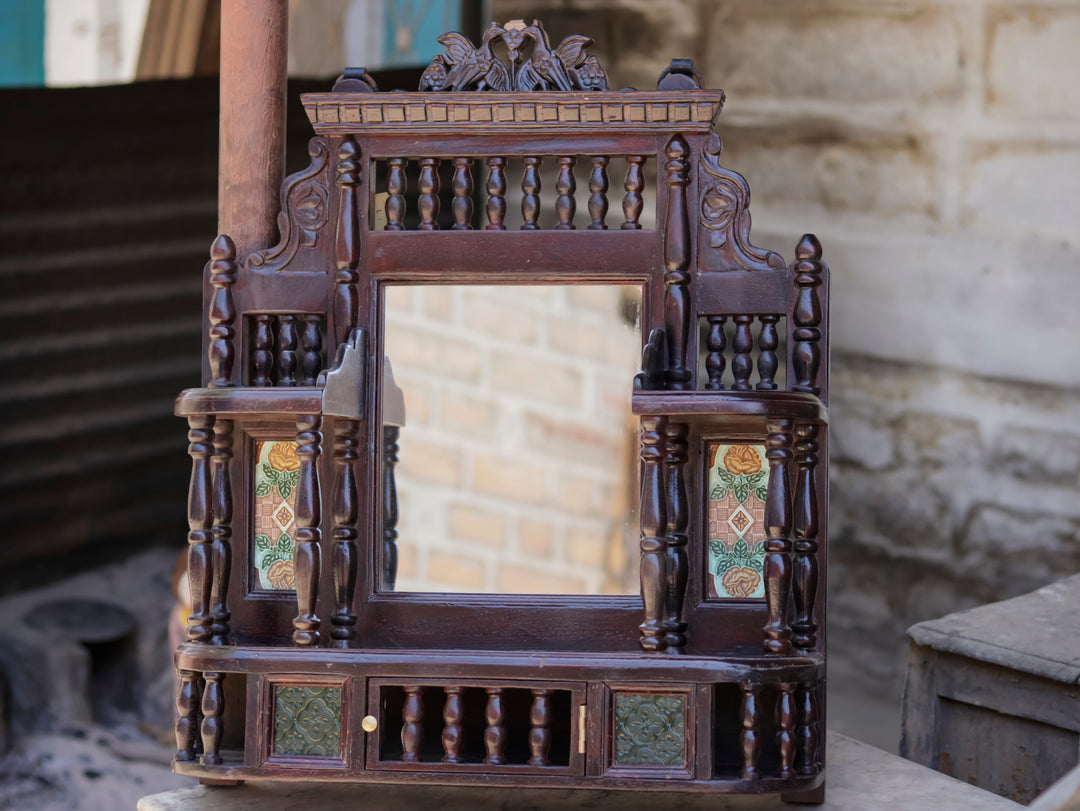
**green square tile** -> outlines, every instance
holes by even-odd
[[[281,686],[275,690],[275,710],[274,753],[281,755],[295,755],[340,757],[342,691],[340,687],[319,686],[313,687]]]
[[[616,693],[614,698],[615,716],[615,743],[614,764],[640,766],[684,766],[686,749],[685,737],[686,709],[685,695]]]

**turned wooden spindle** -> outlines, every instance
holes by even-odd
[[[540,206],[540,193],[542,186],[539,170],[542,163],[542,158],[533,156],[525,156],[523,161],[522,190],[523,194],[521,208],[523,219],[521,230],[538,230],[539,226],[537,222]]]
[[[605,221],[609,206],[607,195],[609,184],[607,169],[609,158],[605,156],[593,156],[591,160],[592,167],[589,179],[590,196],[588,206],[591,222],[587,229],[591,230],[608,230]]]
[[[383,428],[384,450],[384,465],[382,555],[382,589],[391,591],[395,588],[398,563],[398,552],[397,543],[398,535],[397,524],[399,519],[395,469],[398,461],[400,427],[387,425]]]
[[[809,650],[815,646],[817,626],[814,614],[818,584],[818,539],[819,525],[815,479],[815,469],[818,463],[818,446],[819,424],[799,424],[796,429],[797,439],[794,445],[794,456],[798,469],[794,501],[794,548],[793,581],[795,618],[792,624],[792,643],[797,650]]]
[[[549,752],[551,744],[551,732],[549,728],[551,721],[551,713],[550,700],[552,691],[548,689],[532,689],[533,700],[530,715],[531,728],[529,733],[528,740],[531,756],[528,762],[528,766],[549,766]]]
[[[505,218],[507,209],[506,198],[507,184],[505,171],[506,159],[502,157],[487,157],[488,175],[485,188],[487,195],[486,212],[488,223],[484,230],[505,230]]]
[[[779,776],[783,779],[788,779],[795,776],[794,761],[796,746],[795,728],[796,724],[795,683],[785,682],[779,684],[780,691],[777,699],[776,716],[778,729],[777,740],[779,755]]]
[[[794,329],[792,335],[794,343],[792,358],[795,383],[789,387],[794,391],[819,394],[821,390],[817,383],[821,354],[819,343],[821,339],[822,310],[817,291],[822,282],[822,248],[815,235],[807,234],[801,239],[796,248],[795,275],[794,279],[798,291],[793,313]]]
[[[689,287],[691,276],[688,271],[690,259],[690,229],[686,193],[688,183],[689,147],[681,135],[676,135],[668,143],[665,150],[665,185],[669,188],[665,224],[665,249],[664,300],[665,328],[667,333],[668,365],[665,374],[668,390],[686,390],[692,388],[693,371],[689,366],[687,356],[691,316]]]
[[[742,700],[740,717],[741,729],[739,739],[739,745],[742,758],[741,780],[755,780],[759,778],[758,763],[761,750],[761,712],[760,699],[761,687],[757,683],[741,682]]]
[[[213,505],[212,577],[210,594],[211,634],[211,644],[229,645],[231,613],[228,608],[227,601],[231,573],[232,555],[231,539],[232,534],[233,500],[230,465],[233,454],[233,420],[217,419],[214,428],[212,467]]]
[[[456,686],[446,686],[445,690],[446,698],[444,706],[443,717],[444,726],[441,739],[444,751],[442,762],[449,763],[462,763],[465,759],[461,756],[462,738],[463,700],[462,696],[463,688]]]
[[[764,545],[766,556],[764,565],[765,593],[768,620],[763,629],[764,637],[763,646],[766,652],[776,654],[787,654],[791,652],[791,632],[788,621],[788,608],[791,586],[791,547],[792,505],[788,482],[788,466],[792,456],[791,446],[793,421],[785,419],[771,419],[766,423],[767,439],[766,456],[770,466],[765,511],[765,527],[767,535]]]
[[[272,385],[273,350],[274,342],[272,316],[268,314],[259,314],[254,317],[255,323],[253,339],[253,385],[257,387],[266,387]]]
[[[401,738],[403,753],[401,758],[403,762],[415,763],[420,762],[420,755],[423,743],[423,725],[424,713],[422,693],[422,687],[411,685],[404,688],[405,694],[403,709],[403,725],[401,733]]]
[[[334,454],[335,475],[333,510],[334,525],[332,535],[334,541],[333,562],[333,576],[336,607],[331,617],[331,636],[334,647],[348,648],[357,635],[355,615],[353,605],[357,575],[358,495],[356,476],[356,464],[359,458],[359,421],[340,419],[336,421]]]
[[[201,675],[194,671],[181,669],[177,672],[176,695],[175,705],[177,718],[174,729],[177,743],[176,760],[183,762],[193,761],[196,757],[196,743],[199,731],[198,719],[200,700],[199,680]]]
[[[398,157],[388,159],[387,194],[384,209],[387,222],[383,230],[390,231],[400,231],[405,229],[404,223],[405,211],[405,194],[407,186],[406,169],[407,159]]]
[[[821,738],[819,701],[817,693],[818,685],[812,682],[801,685],[798,692],[801,720],[798,733],[800,743],[797,764],[797,772],[802,775],[813,775],[820,769],[819,756]]]
[[[663,626],[665,633],[665,651],[670,654],[681,654],[686,643],[687,624],[683,619],[684,606],[688,575],[688,558],[687,554],[689,518],[690,513],[684,471],[688,455],[688,424],[669,421],[664,429],[666,439],[665,452],[665,463],[667,482],[667,578]]]
[[[759,317],[761,328],[758,341],[759,354],[758,361],[759,381],[756,386],[756,390],[776,390],[777,386],[774,379],[779,365],[776,351],[779,345],[778,333],[776,325],[779,319],[778,315],[763,315]]]
[[[501,765],[505,763],[506,730],[504,724],[503,687],[490,687],[486,689],[488,697],[485,714],[486,726],[484,738],[486,753],[484,762],[489,765]]]
[[[648,652],[662,651],[666,644],[666,633],[663,624],[667,586],[667,520],[666,511],[667,493],[664,486],[663,462],[665,454],[663,443],[666,418],[661,416],[642,416],[641,448],[640,457],[643,464],[640,505],[640,579],[645,619],[639,627],[641,637],[639,641],[641,648]]]
[[[358,303],[359,262],[361,253],[361,234],[359,213],[356,198],[362,167],[359,148],[352,136],[346,136],[339,146],[336,184],[339,191],[339,208],[335,247],[335,262],[336,266],[334,296],[335,345],[345,343],[357,323]]]
[[[438,230],[439,226],[436,221],[440,207],[439,193],[440,185],[438,170],[439,161],[435,158],[421,158],[419,162],[420,170],[418,185],[420,193],[418,200],[418,207],[421,219],[419,230],[427,231]]]
[[[726,345],[726,337],[724,329],[726,321],[726,316],[708,316],[709,329],[706,340],[706,346],[708,353],[706,360],[706,369],[708,377],[708,381],[704,387],[708,390],[723,390],[724,386],[722,380],[726,364],[724,352]]]
[[[233,297],[233,287],[236,281],[237,268],[235,243],[227,236],[219,235],[211,246],[210,283],[213,289],[209,312],[209,351],[210,379],[209,387],[234,387],[233,373],[236,350],[236,324],[237,313]]]
[[[732,389],[736,391],[749,391],[752,387],[749,381],[753,370],[752,352],[754,344],[751,327],[755,317],[748,315],[740,315],[733,318],[736,328],[732,344],[733,354],[731,365],[734,381]]]
[[[201,726],[202,753],[200,760],[203,765],[219,765],[223,762],[220,753],[220,745],[223,735],[223,712],[224,708],[223,681],[226,674],[218,672],[205,672],[201,704],[202,721]]]
[[[645,186],[644,167],[646,156],[642,155],[626,155],[627,171],[624,184],[625,194],[623,201],[623,209],[625,220],[621,226],[622,230],[638,230],[642,228],[640,220],[644,207],[643,191]]]
[[[452,230],[472,230],[473,206],[473,198],[472,158],[462,157],[457,157],[452,160],[453,169],[451,210],[455,221]]]
[[[302,364],[303,386],[315,386],[322,364],[322,341],[321,318],[318,314],[308,314],[303,317],[305,326],[302,336]]]
[[[576,211],[576,201],[574,196],[576,189],[576,180],[573,172],[576,159],[572,156],[563,156],[558,158],[558,170],[556,178],[556,186],[557,196],[555,204],[555,208],[558,219],[556,230],[573,230],[577,227],[573,223],[574,216]]]
[[[322,421],[320,415],[302,415],[297,418],[297,453],[300,459],[299,478],[295,490],[295,521],[294,568],[298,613],[293,622],[293,642],[300,647],[317,647],[320,639],[320,620],[315,612],[320,573],[321,499],[317,459],[321,452],[322,435],[319,431]]]
[[[295,374],[297,367],[297,355],[298,341],[295,322],[296,316],[289,314],[283,314],[278,317],[279,330],[278,341],[279,352],[278,359],[279,375],[278,386],[296,386]]]
[[[187,636],[190,641],[204,643],[209,642],[212,635],[212,619],[209,608],[212,586],[212,546],[214,537],[213,522],[213,492],[210,459],[213,450],[214,416],[194,415],[189,417],[188,452],[192,460],[192,470],[189,488],[188,507],[188,572],[192,608],[188,618]]]

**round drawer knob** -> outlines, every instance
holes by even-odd
[[[376,730],[378,726],[378,721],[373,715],[367,715],[362,719],[361,726],[365,732],[372,732]]]

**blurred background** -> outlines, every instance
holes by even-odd
[[[790,256],[801,233],[817,233],[832,271],[832,410],[829,628],[830,726],[895,752],[908,625],[1021,593],[1080,570],[1080,88],[1080,1],[814,0],[562,0],[558,2],[321,0],[289,3],[288,172],[304,167],[309,127],[298,94],[327,88],[345,65],[368,67],[384,89],[414,88],[443,31],[458,29],[475,39],[490,20],[541,18],[554,42],[576,32],[590,36],[612,86],[651,89],[671,57],[691,57],[709,86],[726,90],[723,164],[745,175],[753,192],[754,242]],[[174,604],[174,561],[184,546],[188,461],[183,423],[172,416],[172,398],[200,380],[201,274],[216,224],[219,3],[208,0],[12,0],[0,5],[0,172],[0,305],[6,326],[0,345],[8,370],[0,395],[0,514],[5,531],[0,557],[0,746],[13,752],[0,765],[0,802],[53,802],[109,784],[114,799],[184,782],[168,775],[172,693],[166,620]],[[430,317],[424,293],[397,306],[401,336]],[[424,395],[405,388],[415,417]],[[610,482],[608,500],[625,496]]]

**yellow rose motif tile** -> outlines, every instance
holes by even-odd
[[[712,444],[710,448],[710,465],[708,487],[708,570],[706,574],[707,596],[714,599],[760,599],[764,597],[764,581],[765,501],[767,493],[768,471],[764,445],[744,444]]]
[[[296,442],[268,440],[255,442],[254,487],[255,493],[254,516],[254,547],[255,589],[260,590],[295,590],[293,554],[295,527],[295,489],[299,479],[300,462]]]

